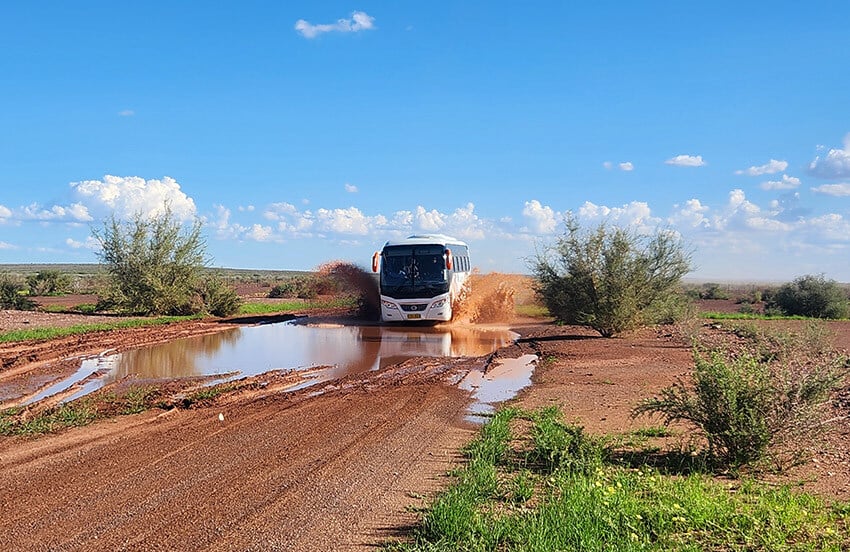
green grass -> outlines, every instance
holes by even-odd
[[[211,401],[224,394],[237,389],[236,385],[229,384],[217,385],[203,388],[190,394],[183,399],[180,406],[184,408],[189,408],[196,404]]]
[[[662,550],[847,550],[850,545],[850,503],[829,505],[814,496],[751,481],[719,482],[707,474],[663,475],[653,468],[624,466],[613,460],[603,440],[586,436],[580,428],[562,423],[558,410],[549,409],[531,413],[509,410],[499,412],[466,449],[467,463],[453,474],[454,483],[431,503],[407,542],[388,543],[384,549],[409,551],[490,550],[623,550],[627,551]],[[511,428],[527,428],[515,436]]]
[[[220,396],[240,388],[238,384],[223,384],[201,389],[176,402],[164,396],[161,389],[153,385],[133,386],[120,394],[109,391],[94,394],[35,413],[28,413],[25,408],[19,407],[0,410],[0,435],[5,436],[21,435],[26,436],[36,436],[60,431],[71,427],[82,426],[113,417],[140,413],[153,408],[192,408],[200,403],[213,401]]]
[[[36,435],[54,432],[66,428],[87,425],[98,418],[97,410],[91,401],[85,400],[77,402],[65,404],[59,406],[34,417],[22,420],[16,416],[20,413],[20,409],[9,409],[0,411],[0,435]]]
[[[313,309],[336,308],[345,308],[358,306],[355,298],[340,298],[324,301],[295,301],[270,303],[262,302],[253,302],[243,303],[240,308],[239,314],[268,314],[282,312],[289,312]]]
[[[50,327],[21,330],[14,330],[0,333],[0,342],[9,342],[31,340],[43,340],[102,331],[163,325],[181,321],[196,319],[200,316],[163,316],[154,318],[137,318],[125,319],[109,323],[83,324],[66,327]]]
[[[811,318],[796,315],[792,316],[780,315],[770,315],[755,313],[738,313],[716,312],[707,311],[699,314],[704,318],[714,320],[810,320]]]
[[[52,313],[90,314],[96,314],[97,305],[93,304],[84,303],[72,306],[48,305],[40,306],[38,310],[45,312]]]
[[[520,305],[516,305],[514,309],[516,314],[529,317],[540,318],[547,318],[551,316],[551,314],[545,306],[536,304],[522,304]]]

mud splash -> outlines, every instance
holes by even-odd
[[[380,295],[376,277],[357,265],[344,261],[337,260],[324,263],[315,270],[321,277],[327,277],[336,282],[342,292],[358,298],[358,310],[361,317],[366,318],[376,318],[380,311]]]
[[[481,274],[476,271],[472,274],[465,294],[456,306],[454,321],[462,323],[498,323],[509,322],[515,314],[515,299],[520,284],[515,275],[509,275],[498,273]]]

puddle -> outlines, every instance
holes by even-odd
[[[495,404],[514,397],[520,390],[530,385],[532,376],[538,359],[537,355],[529,354],[513,359],[503,359],[494,362],[486,373],[482,370],[472,370],[458,383],[459,387],[472,392],[474,402],[469,408],[468,420],[481,423],[480,415],[487,415],[495,412]]]
[[[311,374],[310,385],[354,374],[377,370],[413,357],[475,357],[488,354],[513,342],[518,335],[507,330],[449,326],[417,327],[306,325],[279,323],[226,330],[215,334],[177,340],[167,343],[83,360],[78,370],[71,376],[53,384],[25,402],[29,403],[67,390],[75,383],[80,388],[64,400],[71,400],[128,376],[144,379],[179,378],[206,376],[227,379],[261,374],[273,370],[305,370],[321,366],[329,367],[316,374]]]

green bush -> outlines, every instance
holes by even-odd
[[[796,279],[791,283],[781,286],[771,298],[771,306],[776,306],[789,315],[797,315],[818,318],[837,319],[850,317],[850,301],[846,292],[835,280],[828,280],[822,275],[805,275]]]
[[[229,316],[238,312],[241,305],[241,300],[236,291],[219,277],[213,276],[209,276],[204,279],[201,285],[200,292],[201,297],[207,311],[216,316]]]
[[[269,298],[292,298],[311,299],[315,298],[318,294],[316,282],[316,277],[297,276],[288,279],[272,287],[268,295]]]
[[[66,293],[71,284],[71,277],[56,270],[46,270],[40,271],[36,274],[27,277],[27,284],[30,295],[42,296],[51,295],[56,295]]]
[[[102,307],[116,308],[133,313],[182,315],[199,313],[205,308],[198,293],[202,271],[206,262],[204,241],[201,236],[201,225],[198,220],[187,233],[169,208],[163,214],[149,219],[137,214],[132,221],[125,223],[119,222],[114,216],[104,224],[103,230],[93,232],[101,247],[99,257],[105,265],[110,278],[109,285],[102,300]]]
[[[32,310],[37,306],[34,302],[24,295],[25,291],[24,286],[7,275],[0,275],[0,308],[4,309],[19,310]]]
[[[583,231],[573,217],[566,219],[567,232],[534,259],[532,270],[536,280],[536,291],[552,315],[560,322],[591,327],[606,338],[653,321],[651,315],[659,303],[666,301],[675,293],[681,279],[690,269],[690,256],[679,239],[670,232],[658,230],[653,236],[641,236],[624,229],[610,227],[604,223],[590,231]]]
[[[727,290],[722,289],[720,284],[716,283],[705,283],[702,287],[700,294],[700,299],[717,300],[728,300],[730,296]]]
[[[644,401],[635,408],[632,414],[660,414],[666,424],[683,421],[694,425],[707,439],[709,456],[721,467],[734,467],[757,463],[770,457],[779,465],[800,460],[805,452],[804,447],[822,427],[822,418],[831,393],[841,385],[848,373],[847,359],[824,346],[825,336],[817,327],[802,335],[786,333],[768,334],[755,329],[741,328],[737,334],[749,341],[742,352],[716,350],[708,353],[696,351],[692,382],[688,383],[681,379],[661,392],[660,396]]]

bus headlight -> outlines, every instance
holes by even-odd
[[[446,302],[445,298],[437,301],[431,305],[431,308],[439,308],[444,306]]]
[[[397,305],[395,303],[388,301],[382,301],[383,306],[388,309],[398,309]]]

